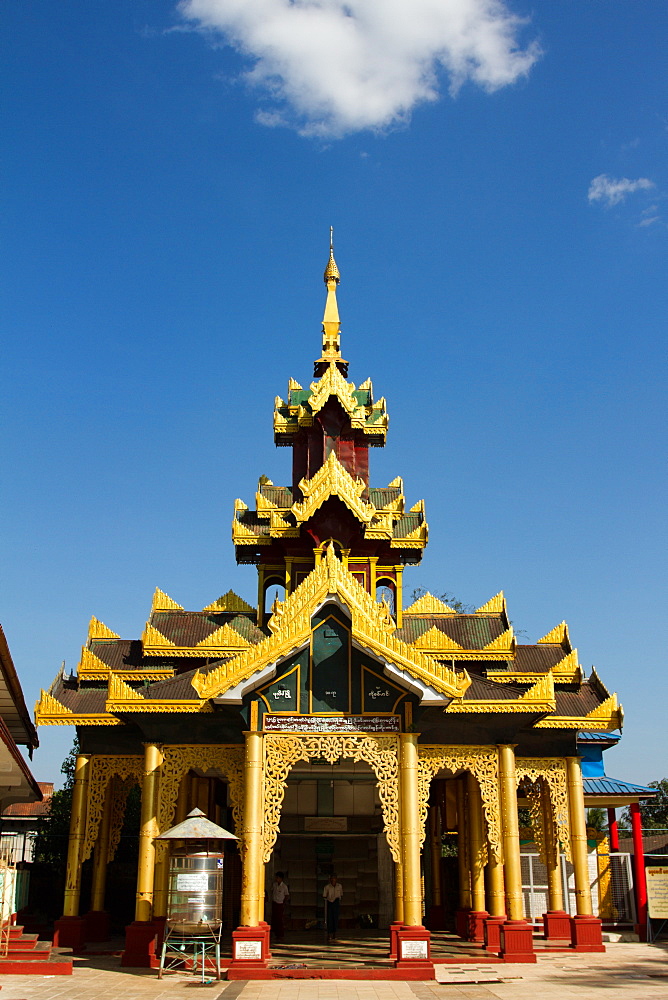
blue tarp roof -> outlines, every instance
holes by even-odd
[[[656,795],[658,790],[640,785],[605,776],[596,778],[584,778],[583,782],[585,795],[613,796],[636,796],[640,798],[644,798]]]
[[[597,743],[605,741],[605,742],[616,743],[621,739],[621,735],[617,733],[591,732],[587,732],[583,731],[578,733],[577,740],[578,743],[589,742],[593,742]]]

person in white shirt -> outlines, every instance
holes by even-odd
[[[280,871],[275,873],[274,882],[272,888],[272,902],[271,923],[272,931],[276,940],[283,940],[285,932],[284,929],[284,915],[285,905],[289,898],[289,889],[284,880],[284,873]]]
[[[340,908],[340,903],[343,893],[342,885],[338,883],[336,874],[332,874],[324,888],[323,893],[323,897],[325,901],[326,915],[326,923],[328,935],[328,943],[335,941],[338,927]]]

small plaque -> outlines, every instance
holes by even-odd
[[[348,828],[347,823],[347,816],[324,816],[320,817],[304,817],[304,832],[346,832]]]
[[[262,956],[262,942],[258,940],[235,940],[235,959],[260,960]]]
[[[378,716],[361,716],[275,715],[264,713],[264,730],[270,732],[342,733],[349,732],[376,733],[400,733],[400,721],[398,715]]]
[[[176,890],[179,892],[185,892],[189,893],[196,892],[208,892],[208,873],[178,873],[176,879]]]
[[[401,959],[413,959],[428,960],[427,940],[401,940]]]

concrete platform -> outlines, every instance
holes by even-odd
[[[117,955],[76,957],[73,977],[4,975],[0,983],[2,1000],[164,1000],[186,1000],[195,993],[217,1000],[464,1000],[621,1000],[665,1000],[668,996],[668,943],[655,945],[635,944],[610,944],[605,955],[542,953],[535,965],[490,964],[486,959],[477,964],[437,966],[437,973],[442,969],[446,982],[394,982],[311,980],[271,982],[215,982],[203,987],[197,985],[193,975],[178,975],[158,982],[156,972],[146,969],[121,969]]]

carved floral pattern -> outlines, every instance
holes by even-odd
[[[263,839],[265,863],[269,861],[277,837],[288,774],[293,765],[299,760],[306,761],[317,755],[334,764],[342,757],[350,758],[356,762],[363,761],[371,767],[376,776],[388,846],[395,862],[400,862],[399,817],[398,737],[388,735],[350,735],[328,734],[303,736],[299,734],[266,734],[265,739],[265,819]]]
[[[91,855],[96,842],[108,787],[110,780],[117,776],[123,779],[133,778],[133,783],[141,782],[144,764],[142,756],[131,756],[93,755],[90,760],[86,830],[82,848],[81,862],[87,860]]]
[[[478,782],[482,799],[483,814],[486,827],[488,848],[497,860],[502,860],[502,843],[500,823],[500,810],[498,794],[498,753],[496,747],[482,746],[433,746],[419,745],[418,750],[418,778],[419,812],[422,830],[421,844],[424,842],[424,823],[426,819],[431,781],[442,768],[455,773],[461,770],[468,770],[473,774]]]
[[[184,775],[192,769],[220,771],[228,781],[232,809],[236,830],[240,831],[242,826],[243,765],[244,749],[242,745],[173,745],[163,747],[163,760],[160,779],[160,806],[158,814],[158,825],[161,832],[169,829],[173,822],[180,783]]]
[[[542,780],[549,791],[551,809],[556,837],[561,844],[567,859],[571,859],[571,847],[568,802],[568,792],[566,766],[565,760],[558,758],[518,758],[516,760],[516,775],[518,783],[525,781],[536,783]],[[531,810],[531,797],[529,800]]]

